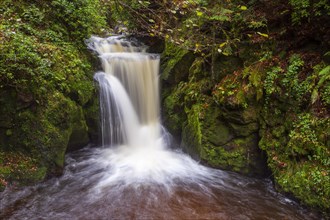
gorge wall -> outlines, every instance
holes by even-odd
[[[218,55],[213,64],[215,73],[212,77],[210,62],[202,57],[180,48],[168,42],[163,53],[162,75],[163,85],[163,116],[166,127],[180,140],[182,148],[196,158],[213,167],[235,171],[248,175],[269,175],[268,167],[278,189],[292,194],[307,204],[325,209],[329,208],[329,126],[330,122],[327,109],[329,105],[327,91],[329,84],[328,74],[330,69],[324,60],[313,57],[315,51],[306,51],[302,54],[290,52],[285,57],[272,56],[270,61],[265,62],[258,60],[250,65],[243,65],[250,57],[246,58],[244,53],[236,56],[228,56]],[[247,54],[255,54],[253,47],[248,46],[244,49]],[[317,91],[317,102],[313,97],[313,93]]]
[[[60,174],[64,165],[64,157],[66,152],[84,146],[91,141],[97,141],[98,125],[97,126],[98,108],[97,95],[93,82],[93,73],[96,63],[84,41],[89,38],[92,33],[101,33],[101,28],[105,27],[105,21],[99,1],[82,1],[78,0],[70,1],[63,0],[43,1],[9,1],[5,0],[1,2],[0,17],[0,113],[0,189],[10,183],[23,184],[29,184],[42,180],[47,176]]]

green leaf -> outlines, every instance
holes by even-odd
[[[221,49],[223,47],[227,44],[227,43],[228,42],[224,42],[219,45]]]
[[[268,38],[269,36],[269,35],[264,33],[258,32],[257,33],[258,35]]]
[[[319,76],[321,77],[318,83],[318,87],[321,87],[326,80],[330,80],[330,65],[328,65],[319,72]]]
[[[209,18],[210,20],[219,21],[230,21],[229,17],[224,15],[217,15],[213,16]]]
[[[199,17],[203,15],[203,12],[199,11],[196,11],[197,16]]]
[[[319,89],[315,88],[312,93],[311,97],[311,101],[313,105],[314,104],[318,98],[319,94],[318,95],[318,90]]]
[[[327,66],[320,71],[319,74],[320,76],[325,75],[329,75],[330,77],[330,65]]]
[[[240,9],[244,11],[248,9],[247,8],[246,6],[240,6]]]
[[[13,133],[11,129],[7,129],[9,130],[6,130],[6,134],[7,136],[11,136]]]

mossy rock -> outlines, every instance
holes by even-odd
[[[323,210],[330,210],[330,185],[330,166],[329,153],[330,147],[327,141],[329,138],[329,130],[330,118],[319,118],[307,112],[299,113],[288,112],[281,117],[275,114],[276,108],[274,109],[268,109],[267,112],[262,112],[264,118],[267,114],[266,120],[261,120],[261,125],[260,135],[261,139],[259,143],[260,148],[266,151],[268,156],[268,164],[274,176],[274,180],[278,190],[283,191],[296,197],[303,203],[313,207],[319,208]],[[285,121],[280,122],[280,118],[286,118]]]
[[[313,161],[306,161],[298,163],[292,162],[286,166],[278,170],[274,173],[276,183],[279,190],[289,193],[293,195],[304,203],[325,210],[330,210],[330,181],[329,168],[323,167],[321,166],[317,167]]]
[[[214,105],[211,105],[204,109],[203,126],[202,125],[203,133],[203,138],[206,142],[210,142],[211,143],[215,146],[220,146],[225,144],[232,140],[234,138],[234,134],[232,130],[227,122],[222,116],[222,114],[221,109]]]
[[[255,122],[247,124],[238,124],[230,122],[229,123],[229,124],[235,135],[235,136],[240,137],[246,137],[254,133],[258,133],[259,125],[257,122]]]
[[[256,147],[258,142],[258,134],[254,134],[247,137],[241,138],[236,138],[222,146],[215,146],[211,144],[205,144],[205,147],[203,149],[202,160],[214,167],[216,167],[237,172],[248,175],[258,176],[262,176],[266,174],[267,170],[264,156],[263,156],[261,151]]]
[[[249,175],[256,175],[261,176],[266,174],[267,170],[265,161],[265,156],[262,151],[258,148],[258,125],[254,123],[243,125],[235,125],[235,127],[224,118],[222,114],[221,109],[214,105],[208,105],[196,104],[190,109],[186,109],[187,115],[187,124],[184,126],[182,138],[182,145],[187,152],[191,154],[196,158],[200,158],[203,162],[213,167],[229,170]],[[250,127],[250,130],[246,131]]]
[[[62,93],[56,92],[51,94],[50,92],[47,104],[36,108],[32,108],[21,110],[15,114],[14,121],[18,124],[13,124],[11,130],[11,134],[7,136],[4,142],[1,146],[1,150],[8,152],[27,152],[38,165],[44,167],[48,174],[57,174],[61,173],[64,163],[64,158],[68,145],[71,144],[76,147],[79,146],[81,147],[86,145],[89,141],[86,124],[83,113],[82,108],[73,101],[68,98],[64,97]]]
[[[0,191],[2,191],[8,184],[13,183],[26,185],[35,183],[43,180],[46,176],[47,172],[47,168],[38,163],[36,159],[25,153],[19,152],[8,152],[0,150]]]
[[[259,117],[259,107],[255,105],[251,105],[254,103],[250,103],[250,104],[247,108],[229,109],[223,106],[220,106],[220,109],[221,107],[223,117],[227,119],[229,121],[236,124],[242,124],[240,125],[254,123],[258,121]]]
[[[246,124],[241,124],[233,123],[231,118],[227,118],[222,110],[214,105],[209,105],[211,106],[205,110],[205,118],[203,121],[203,141],[204,145],[201,158],[214,167],[218,167],[224,169],[231,170],[245,174],[252,175],[257,175],[261,176],[265,174],[267,170],[266,168],[265,157],[262,151],[258,147],[258,123],[251,121],[255,120],[255,116],[247,116],[246,112],[243,109],[240,114],[236,111],[237,119],[241,118],[240,122],[251,122]],[[251,109],[246,111],[253,112]]]
[[[175,85],[179,83],[181,81],[183,81],[187,79],[189,74],[189,69],[195,58],[195,56],[190,51],[183,49],[172,43],[166,42],[165,47],[165,49],[161,56],[161,78],[166,84]]]
[[[164,124],[170,132],[172,134],[178,139],[181,139],[181,135],[183,127],[183,125],[186,119],[186,115],[184,109],[183,103],[184,95],[178,88],[179,87],[175,87],[168,96],[164,99],[163,104],[162,112],[163,116],[163,122]]]
[[[88,129],[88,135],[91,142],[95,144],[99,144],[100,142],[100,132],[101,134],[100,127],[100,112],[99,101],[98,90],[95,90],[94,94],[90,100],[83,108],[84,115]]]
[[[224,77],[229,74],[231,74],[235,71],[240,67],[241,67],[243,63],[241,59],[239,57],[233,56],[229,56],[219,55],[215,60],[213,70],[214,68],[215,74],[215,78],[218,80],[222,79]]]
[[[202,145],[202,136],[200,116],[200,106],[198,105],[194,105],[187,115],[187,121],[183,128],[181,144],[181,147],[189,154],[195,159],[199,159],[200,157],[203,146]]]
[[[72,130],[67,147],[67,151],[70,151],[79,149],[88,144],[90,140],[89,138],[88,127],[86,123],[85,116],[82,107],[78,106],[77,106],[76,110],[73,114],[72,119]]]

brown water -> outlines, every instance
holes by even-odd
[[[318,214],[305,210],[293,201],[274,191],[271,182],[267,179],[257,179],[245,177],[237,174],[208,168],[201,166],[182,153],[170,151],[170,155],[187,166],[186,173],[182,171],[172,174],[160,171],[159,176],[164,175],[161,179],[151,178],[147,175],[132,176],[129,167],[119,167],[111,161],[106,161],[111,153],[116,155],[115,150],[87,148],[69,155],[66,160],[67,164],[64,175],[59,178],[54,178],[44,183],[35,186],[23,188],[9,188],[1,194],[0,219],[145,219],[295,219],[321,219]]]

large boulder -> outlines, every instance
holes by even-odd
[[[205,58],[191,56],[189,51],[179,48],[172,44],[167,44],[162,57],[162,69],[163,89],[162,93],[163,101],[163,112],[164,124],[169,130],[181,143],[181,147],[188,153],[195,158],[210,166],[234,171],[249,175],[264,175],[266,171],[265,155],[258,147],[259,136],[258,107],[252,103],[251,105],[247,105],[245,100],[235,98],[228,101],[219,101],[219,96],[213,94],[214,87],[216,82],[210,71],[211,68],[205,62]],[[220,78],[220,81],[229,84],[229,80],[224,80],[228,74],[241,65],[241,61],[236,57],[218,57],[214,63],[216,78]]]

